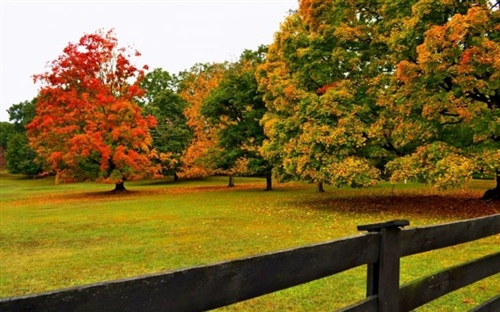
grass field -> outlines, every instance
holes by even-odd
[[[438,191],[419,184],[393,185],[386,183],[370,189],[326,188],[327,193],[317,194],[313,185],[296,183],[277,184],[274,191],[264,192],[265,180],[255,178],[235,178],[236,188],[226,188],[227,178],[215,177],[204,180],[174,182],[167,180],[143,181],[126,184],[129,192],[122,194],[109,193],[113,186],[87,183],[55,185],[53,178],[32,180],[2,172],[0,176],[0,236],[1,242],[0,297],[8,297],[176,269],[222,261],[314,243],[357,234],[356,225],[408,218],[412,226],[429,225],[491,214],[500,213],[500,204],[477,200],[485,190],[494,186],[492,181],[475,181],[464,190]],[[330,277],[223,308],[227,311],[322,311],[335,309],[363,298],[365,289],[365,268],[361,267]],[[402,259],[402,283],[485,254],[500,250],[500,235],[474,242]],[[423,306],[417,311],[466,311],[488,298],[500,293],[500,275],[498,274]]]

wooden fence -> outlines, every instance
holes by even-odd
[[[450,246],[475,240],[500,233],[500,214],[490,216],[433,226],[400,229],[410,223],[405,219],[376,224],[359,226],[359,230],[369,232],[364,234],[304,247],[201,267],[107,282],[33,295],[0,299],[0,312],[15,311],[199,311],[217,308],[328,276],[362,265],[367,265],[367,298],[339,311],[409,311],[450,292],[500,272],[500,250],[491,254],[420,279],[399,287],[399,262],[402,257]],[[500,294],[472,311],[500,311]]]

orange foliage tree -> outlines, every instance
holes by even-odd
[[[189,178],[200,177],[205,177],[214,173],[214,166],[210,164],[211,158],[210,154],[216,146],[217,142],[217,137],[216,135],[217,127],[209,123],[206,117],[201,114],[201,108],[205,99],[207,98],[211,91],[218,87],[219,83],[222,78],[228,64],[197,64],[187,72],[181,73],[181,81],[179,85],[179,95],[188,103],[188,107],[183,111],[187,119],[187,125],[191,128],[193,136],[186,150],[181,158],[182,166],[179,172],[179,177],[185,177]]]
[[[42,86],[37,98],[36,115],[26,128],[31,147],[46,160],[50,170],[56,172],[56,181],[69,182],[86,180],[116,184],[115,190],[125,190],[124,182],[157,174],[159,168],[151,164],[151,159],[156,153],[150,148],[152,141],[149,130],[157,121],[152,117],[143,117],[139,106],[134,102],[134,98],[142,96],[144,91],[138,85],[143,75],[143,70],[132,65],[129,58],[140,55],[136,50],[133,54],[129,48],[119,47],[113,31],[99,31],[93,34],[86,34],[76,43],[69,43],[60,56],[50,64],[50,71],[34,76],[35,82],[41,82]]]

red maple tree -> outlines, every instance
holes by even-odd
[[[36,115],[27,128],[30,144],[35,151],[46,160],[50,170],[56,173],[56,181],[69,182],[85,180],[117,184],[115,190],[124,190],[124,182],[158,174],[159,168],[151,164],[150,159],[155,156],[155,151],[151,149],[152,139],[148,130],[155,125],[156,121],[153,117],[142,117],[140,106],[133,99],[143,95],[144,91],[139,87],[139,83],[144,75],[143,70],[148,66],[138,69],[128,59],[141,54],[128,48],[120,47],[112,29],[111,30],[107,32],[99,31],[93,34],[86,34],[76,43],[71,43],[63,50],[63,54],[51,63],[47,72],[34,76],[34,81],[42,83],[37,102]]]

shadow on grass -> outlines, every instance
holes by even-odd
[[[78,199],[113,199],[130,197],[134,197],[141,196],[145,193],[144,191],[132,190],[117,191],[113,190],[100,190],[102,191],[81,192],[62,195],[65,197],[77,200]]]
[[[187,195],[205,192],[234,192],[236,197],[240,194],[242,199],[247,199],[254,196],[264,196],[271,199],[274,194],[281,194],[275,199],[293,202],[293,206],[298,206],[306,209],[357,214],[374,214],[406,217],[419,216],[455,218],[471,218],[500,213],[500,202],[486,201],[480,200],[483,191],[479,189],[442,193],[426,188],[413,187],[397,189],[385,187],[380,187],[365,189],[330,189],[325,193],[315,193],[313,188],[308,185],[295,183],[277,184],[272,192],[264,192],[265,184],[261,181],[242,183],[238,184],[234,187],[228,187],[226,183],[212,183],[205,185],[188,180],[175,181],[171,180],[151,180],[132,184],[128,186],[126,191],[114,192],[111,185],[109,190],[91,191],[63,194],[66,199],[87,201],[100,200],[145,199],[157,196],[180,195]],[[283,193],[291,193],[284,200]]]
[[[315,198],[315,199],[304,200],[302,204],[312,209],[324,211],[338,211],[365,214],[385,214],[409,216],[416,215],[421,215],[439,217],[464,218],[472,218],[500,213],[500,203],[492,201],[485,201],[478,198],[464,196],[450,195],[386,195],[356,196]]]
[[[189,193],[222,191],[226,190],[229,191],[233,188],[229,188],[226,186],[193,186],[179,185],[178,187],[174,187],[150,189],[129,189],[117,191],[112,189],[111,190],[84,192],[65,194],[62,196],[74,199],[111,199],[134,198],[138,198],[142,197],[147,198],[148,196],[159,195],[159,196],[169,194],[184,194],[188,195]]]
[[[146,181],[134,182],[135,187],[136,186],[173,186],[177,185],[186,184],[190,182],[189,180],[178,180],[176,181],[172,179],[160,179],[156,180],[148,180]]]

